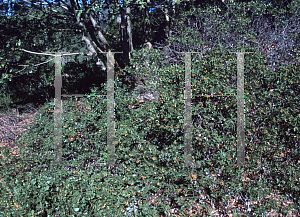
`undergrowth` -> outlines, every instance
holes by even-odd
[[[175,86],[184,87],[184,65],[168,66],[159,54],[154,50],[150,57],[152,62],[157,62],[150,67],[154,74],[162,80],[157,85],[161,94],[159,102],[146,102],[135,109],[130,109],[129,105],[138,104],[132,93],[122,89],[117,77],[115,85],[115,118],[116,122],[115,167],[110,168],[106,167],[106,140],[107,136],[106,109],[107,101],[105,97],[92,97],[80,99],[68,99],[63,101],[62,125],[63,165],[55,167],[51,164],[55,153],[53,146],[54,124],[53,117],[54,103],[48,103],[41,107],[30,130],[23,134],[23,140],[18,140],[16,144],[19,148],[19,157],[13,155],[9,148],[1,148],[1,183],[0,188],[1,200],[0,214],[6,216],[131,216],[135,210],[135,216],[165,216],[173,210],[173,215],[186,216],[196,203],[200,205],[196,208],[197,216],[208,216],[214,208],[224,215],[230,213],[243,213],[249,216],[261,216],[272,210],[287,216],[289,210],[299,208],[299,159],[298,154],[299,136],[295,123],[299,122],[299,100],[297,95],[289,90],[297,90],[291,81],[299,88],[299,77],[291,76],[297,69],[282,70],[279,77],[274,76],[254,54],[251,58],[261,63],[248,67],[260,73],[247,73],[252,76],[248,81],[258,80],[266,84],[265,88],[255,89],[255,82],[250,82],[245,85],[246,115],[245,167],[234,167],[236,156],[236,131],[235,127],[236,117],[236,100],[231,97],[204,99],[193,105],[193,151],[194,168],[184,166],[184,102],[183,89],[178,88],[180,92],[174,92]],[[192,65],[193,77],[209,78],[205,84],[192,84],[198,87],[194,90],[202,95],[204,87],[212,87],[204,92],[211,92],[213,88],[220,88],[216,91],[224,92],[223,87],[214,85],[224,75],[237,72],[232,61],[232,69],[225,72],[220,68],[213,72],[210,58],[197,65]],[[287,197],[295,203],[287,209],[283,207],[283,202]],[[280,193],[280,201],[266,197],[273,193]],[[231,200],[237,201],[230,209],[226,206]],[[214,56],[214,61],[224,62],[224,57],[218,59]],[[98,95],[104,95],[105,91],[95,91]],[[283,80],[288,75],[291,80]],[[250,61],[246,59],[245,67]]]

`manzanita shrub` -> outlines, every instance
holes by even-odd
[[[135,71],[135,67],[125,69],[130,73],[148,73],[149,78],[147,82],[160,78],[154,87],[161,93],[159,102],[146,101],[142,104],[137,100],[138,90],[129,91],[123,88],[119,78],[115,77],[115,167],[111,168],[102,165],[106,160],[107,119],[106,114],[107,97],[94,97],[64,100],[63,106],[62,123],[63,165],[54,168],[51,163],[54,157],[53,143],[54,127],[53,115],[54,103],[48,103],[40,109],[30,130],[23,134],[23,139],[18,141],[19,156],[13,156],[10,149],[1,148],[1,204],[0,213],[6,216],[126,216],[134,215],[141,216],[167,215],[175,207],[179,216],[186,216],[194,204],[201,204],[196,212],[206,215],[212,211],[211,204],[224,204],[233,199],[241,198],[241,203],[254,202],[249,207],[238,211],[250,215],[260,215],[272,209],[285,214],[290,210],[281,209],[281,204],[275,205],[275,198],[264,199],[274,191],[284,197],[291,194],[294,199],[294,208],[299,207],[299,191],[297,187],[299,178],[299,165],[296,145],[299,140],[297,124],[299,120],[299,69],[293,66],[275,73],[266,68],[260,55],[256,53],[245,54],[244,70],[245,76],[245,129],[246,135],[245,146],[246,156],[244,168],[235,167],[236,151],[236,98],[225,94],[235,94],[237,65],[236,55],[220,48],[215,48],[202,57],[192,54],[191,66],[192,72],[192,82],[193,158],[196,168],[184,168],[184,96],[185,66],[184,61],[176,65],[170,65],[159,51],[154,49],[146,53],[134,52],[132,59],[133,66],[139,65],[139,72]],[[96,95],[106,95],[106,84],[103,91],[93,90]],[[200,196],[204,194],[209,202],[204,203]],[[224,95],[207,97],[198,95]],[[256,52],[247,46],[246,51]],[[147,69],[146,60],[150,63]],[[132,105],[138,105],[133,110]]]

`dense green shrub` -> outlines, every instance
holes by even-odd
[[[201,203],[200,195],[205,194],[207,200],[217,205],[233,198],[246,207],[247,202],[254,202],[240,212],[250,215],[261,215],[272,209],[286,215],[288,210],[276,203],[274,198],[264,199],[272,193],[280,193],[281,202],[285,196],[293,200],[295,209],[299,208],[299,159],[298,155],[299,135],[299,68],[295,66],[288,66],[275,72],[266,67],[265,61],[259,53],[245,54],[245,124],[246,138],[245,142],[246,162],[244,169],[232,166],[236,159],[236,101],[234,97],[193,97],[193,158],[198,168],[184,168],[184,96],[184,63],[170,64],[157,49],[148,53],[134,52],[131,64],[146,69],[145,60],[149,58],[151,77],[156,77],[161,79],[156,86],[161,94],[159,102],[146,102],[134,109],[128,109],[132,105],[140,104],[135,97],[138,93],[137,89],[130,91],[124,88],[117,76],[115,82],[115,95],[116,143],[115,147],[116,167],[110,169],[99,164],[106,161],[106,139],[107,135],[106,98],[94,97],[79,100],[71,99],[64,102],[63,125],[63,165],[55,169],[50,165],[54,156],[53,143],[53,103],[48,103],[41,108],[31,128],[17,144],[20,148],[20,157],[12,157],[10,149],[1,148],[1,196],[1,214],[14,216],[35,215],[117,216],[124,216],[132,211],[134,202],[138,207],[138,216],[166,215],[170,209],[177,206],[180,216],[185,216],[193,204],[188,202]],[[202,58],[192,53],[192,79],[193,95],[235,93],[236,77],[236,56],[233,49],[213,48]],[[106,94],[106,84],[93,92],[101,95]],[[202,203],[200,213],[209,213],[209,206]],[[156,195],[156,203],[150,203],[149,196]],[[245,51],[256,52],[252,47],[245,46]],[[134,67],[125,69],[131,74],[135,73]]]
[[[236,102],[234,98],[224,97],[203,99],[193,105],[193,135],[194,159],[199,168],[184,170],[184,141],[183,122],[184,100],[183,96],[184,78],[184,65],[171,66],[166,63],[159,51],[154,50],[149,53],[151,75],[162,79],[157,85],[162,99],[158,102],[146,102],[136,109],[129,110],[128,106],[138,103],[134,96],[138,93],[136,89],[132,92],[122,89],[120,81],[116,78],[115,87],[116,147],[115,145],[116,168],[110,169],[95,163],[103,163],[106,159],[106,98],[95,97],[65,100],[63,107],[63,167],[53,168],[50,163],[54,155],[53,144],[53,113],[54,105],[50,102],[41,108],[30,131],[26,132],[18,144],[26,144],[26,148],[20,147],[20,158],[12,158],[9,149],[1,149],[1,154],[6,157],[1,159],[1,195],[5,195],[1,200],[1,211],[8,215],[29,215],[47,214],[91,216],[95,215],[124,216],[134,202],[139,200],[139,216],[168,213],[173,204],[183,207],[182,195],[198,202],[200,192],[206,192],[207,198],[215,203],[227,200],[238,195],[253,201],[266,196],[276,185],[278,192],[283,191],[280,183],[284,183],[285,192],[293,195],[297,204],[299,197],[296,187],[299,176],[295,145],[298,138],[294,124],[300,117],[292,113],[298,109],[292,106],[298,104],[295,86],[300,80],[294,74],[299,73],[298,67],[280,71],[280,78],[263,66],[264,62],[255,54],[245,54],[245,91],[246,109],[253,112],[246,112],[246,133],[259,132],[254,136],[259,139],[254,144],[246,135],[246,167],[242,169],[231,166],[235,161],[235,120]],[[236,62],[233,54],[227,54],[223,51],[212,50],[206,59],[197,59],[196,55],[192,57],[192,76],[193,94],[225,92],[225,88],[220,82],[230,83],[236,72]],[[279,149],[272,149],[272,159],[268,160],[264,155],[270,153],[272,147],[289,147],[293,153],[288,160],[293,163],[288,166],[274,158],[283,152]],[[258,213],[275,208],[271,199],[262,205],[254,204],[250,208]],[[255,174],[262,173],[263,179],[249,180],[242,186],[242,171]],[[160,191],[164,192],[155,200],[162,202],[162,206],[150,204],[146,199],[149,195],[153,195]],[[137,64],[143,63],[146,55],[136,52],[132,61]],[[290,103],[289,114],[281,114],[287,109],[273,106],[269,104]],[[284,136],[284,130],[289,128],[294,137]],[[106,84],[101,91],[97,90],[91,91],[101,95],[105,94]],[[222,65],[226,59],[230,62],[226,69]],[[172,204],[163,202],[166,198],[172,198]],[[257,89],[256,80],[265,85]],[[288,175],[280,177],[279,170]],[[128,69],[129,73],[135,73],[134,69]],[[285,76],[291,76],[291,80],[285,80]],[[278,125],[272,124],[275,117]],[[199,117],[203,118],[199,126]],[[188,210],[191,204],[185,204]],[[285,122],[290,119],[295,121]]]

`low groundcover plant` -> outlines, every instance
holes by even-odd
[[[158,51],[152,50],[149,54],[151,64],[150,72],[161,80],[155,86],[161,94],[158,102],[146,101],[132,110],[129,105],[140,104],[135,97],[137,89],[131,92],[121,87],[120,81],[116,77],[115,86],[115,119],[116,123],[115,156],[115,166],[111,168],[102,165],[106,160],[106,140],[107,136],[106,109],[107,101],[105,97],[95,97],[65,100],[63,104],[62,125],[63,163],[55,168],[51,163],[55,155],[53,148],[54,123],[53,117],[54,103],[48,103],[40,109],[30,130],[23,134],[23,138],[17,141],[19,156],[13,156],[10,149],[1,148],[1,164],[0,213],[5,216],[129,216],[134,214],[138,216],[164,216],[170,213],[181,216],[191,214],[203,216],[209,215],[216,209],[224,214],[241,212],[248,215],[258,215],[273,210],[286,214],[291,210],[283,208],[283,200],[288,195],[292,195],[294,201],[293,209],[299,207],[299,192],[297,188],[299,177],[296,143],[296,139],[286,140],[286,129],[292,129],[289,134],[296,131],[294,124],[300,117],[291,113],[297,108],[292,105],[297,96],[288,90],[294,88],[292,81],[298,84],[300,80],[292,76],[299,68],[281,69],[280,78],[263,66],[262,60],[253,55],[244,58],[246,63],[256,62],[251,68],[245,87],[246,113],[245,125],[246,139],[246,157],[245,168],[235,167],[236,151],[236,101],[233,97],[205,98],[194,104],[192,109],[193,129],[193,159],[196,167],[187,169],[184,165],[184,76],[184,65],[168,65]],[[225,93],[225,88],[216,82],[236,74],[236,62],[232,61],[231,70],[213,69],[212,65],[226,61],[215,51],[210,52],[215,55],[213,59],[192,61],[192,80],[193,92],[199,95],[213,91]],[[259,89],[255,88],[257,80],[262,80],[267,87]],[[137,54],[133,62],[144,62],[141,55]],[[279,200],[267,196],[273,193],[281,194]],[[279,101],[290,104],[289,109],[280,106]],[[96,94],[105,95],[106,85]],[[291,151],[287,159],[285,149],[288,145]],[[290,80],[284,80],[284,76],[290,76]],[[196,83],[200,80],[205,80],[204,84]],[[229,202],[235,200],[234,205],[229,206]],[[130,73],[134,73],[134,69],[128,69]]]

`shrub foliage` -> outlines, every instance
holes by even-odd
[[[197,168],[184,168],[184,88],[185,76],[184,61],[171,65],[159,50],[154,49],[146,53],[135,51],[130,64],[140,66],[139,72],[134,66],[125,68],[129,74],[148,73],[149,81],[159,78],[154,88],[160,92],[159,102],[147,101],[141,103],[137,100],[138,88],[130,90],[124,88],[119,78],[115,77],[115,151],[116,167],[108,168],[103,164],[106,160],[107,116],[106,118],[107,102],[106,97],[93,97],[78,99],[68,99],[64,101],[62,119],[63,165],[54,168],[51,163],[54,156],[53,143],[54,128],[53,113],[54,107],[53,103],[47,103],[40,109],[30,130],[23,135],[23,139],[18,141],[19,156],[14,156],[10,149],[1,148],[1,196],[1,205],[0,212],[16,216],[33,215],[119,216],[132,215],[134,208],[137,216],[167,215],[173,208],[181,216],[186,216],[194,204],[201,204],[198,213],[211,213],[211,204],[221,211],[225,202],[233,198],[243,205],[242,212],[248,215],[259,215],[273,209],[286,215],[289,210],[283,208],[282,200],[289,195],[294,201],[292,208],[299,208],[299,191],[297,187],[300,174],[298,153],[299,135],[299,68],[290,65],[275,72],[266,67],[265,60],[253,48],[245,46],[245,50],[253,53],[245,54],[245,146],[245,168],[234,167],[236,156],[236,99],[225,95],[225,93],[235,94],[237,66],[235,49],[226,50],[221,47],[210,50],[203,56],[193,54],[191,59],[193,97],[192,118],[193,123],[192,134],[193,159]],[[90,91],[97,95],[106,95],[106,84]],[[280,203],[273,198],[266,197],[273,193],[280,194]],[[212,93],[225,96],[200,97],[199,95]],[[247,207],[246,202],[254,202]],[[202,194],[207,202],[203,203]],[[146,60],[150,63],[147,69]]]
[[[20,157],[13,157],[7,148],[2,150],[2,166],[1,170],[3,175],[1,186],[2,199],[1,204],[6,205],[2,209],[18,215],[44,213],[50,214],[57,213],[63,214],[90,215],[108,214],[114,217],[130,209],[130,205],[139,200],[139,215],[145,216],[167,213],[171,207],[183,207],[181,196],[187,197],[192,201],[199,200],[199,192],[206,192],[207,197],[215,203],[226,200],[235,195],[241,195],[249,200],[256,200],[265,196],[274,188],[279,192],[283,192],[298,196],[295,186],[298,179],[297,166],[296,133],[297,127],[293,124],[299,117],[292,103],[298,97],[293,91],[293,85],[300,81],[295,76],[299,69],[293,68],[287,70],[281,69],[279,78],[264,66],[263,61],[254,54],[245,55],[245,68],[246,132],[246,165],[244,169],[230,166],[235,162],[236,131],[235,124],[236,101],[232,96],[203,98],[193,105],[192,113],[193,121],[193,137],[194,159],[198,167],[193,170],[183,168],[184,144],[183,120],[184,102],[183,90],[184,84],[184,65],[171,66],[166,63],[159,51],[153,49],[149,54],[151,64],[149,76],[161,78],[156,87],[161,94],[159,102],[146,101],[135,109],[130,109],[130,105],[139,103],[136,98],[137,89],[130,92],[122,88],[118,77],[115,83],[116,144],[115,148],[116,166],[112,169],[101,165],[106,159],[106,97],[94,97],[78,99],[68,99],[64,101],[62,118],[63,128],[63,166],[58,168],[51,167],[51,161],[54,156],[53,143],[54,128],[53,113],[54,105],[50,103],[41,108],[30,131],[27,131],[19,142],[27,146],[20,146]],[[230,85],[230,80],[236,74],[236,62],[233,54],[227,54],[223,51],[213,50],[208,55],[214,58],[200,59],[192,58],[193,95],[216,92],[225,92],[226,85],[219,85],[221,81]],[[264,179],[242,181],[241,172],[264,175]],[[158,192],[163,193],[155,199],[165,205],[161,206],[150,205],[148,196],[153,195]],[[253,204],[251,209],[265,211],[272,207],[270,201],[266,201],[264,206]],[[143,54],[135,52],[133,62],[143,61]],[[288,148],[292,150],[289,157],[281,157],[283,152],[282,148]],[[281,103],[291,104],[289,108],[274,106]],[[92,90],[105,96],[106,84],[102,91]],[[258,80],[266,85],[256,89]],[[226,60],[230,62],[225,70],[224,64]],[[171,203],[162,202],[171,197]],[[185,204],[187,211],[191,204]],[[130,73],[135,73],[133,69],[128,69]],[[254,136],[257,141],[249,141]],[[279,175],[281,170],[286,176]],[[288,80],[284,77],[296,78]],[[289,166],[284,165],[289,160]],[[196,83],[200,80],[205,83]]]

